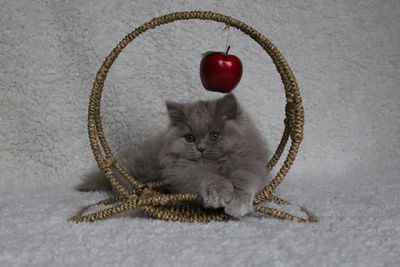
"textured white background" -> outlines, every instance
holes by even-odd
[[[343,177],[363,169],[396,168],[400,158],[400,91],[399,84],[400,10],[398,1],[203,1],[54,1],[8,1],[1,4],[1,48],[0,163],[1,185],[16,184],[36,185],[53,184],[75,184],[82,173],[94,164],[87,138],[86,123],[88,97],[95,74],[103,60],[117,43],[130,31],[153,17],[175,11],[190,10],[212,10],[235,17],[251,25],[271,39],[282,52],[293,69],[301,88],[306,114],[305,139],[291,177],[299,179],[312,175],[324,180],[327,174]],[[160,27],[145,33],[128,46],[114,64],[106,83],[104,98],[104,127],[113,149],[118,151],[129,142],[134,142],[164,126],[166,121],[164,99],[183,101],[217,96],[203,90],[197,73],[201,53],[210,49],[224,50],[226,37],[222,32],[223,25],[214,22],[184,21]],[[276,146],[281,134],[284,102],[282,85],[270,59],[254,41],[236,30],[231,30],[232,52],[241,58],[244,64],[243,80],[235,91],[243,104],[251,112],[270,142],[272,147]]]
[[[148,1],[61,1],[0,1],[0,188],[7,193],[3,198],[2,220],[9,230],[2,233],[2,240],[14,240],[0,247],[1,259],[11,264],[21,254],[20,263],[50,264],[55,261],[71,263],[74,258],[66,258],[71,251],[57,250],[57,246],[68,247],[77,239],[60,237],[63,243],[50,232],[49,247],[56,250],[50,256],[34,249],[43,243],[39,233],[43,223],[57,224],[62,233],[68,227],[71,235],[80,235],[78,227],[71,229],[64,221],[82,202],[74,198],[81,198],[70,189],[79,182],[80,176],[95,166],[88,140],[86,126],[88,97],[95,75],[103,60],[118,42],[130,31],[154,17],[171,12],[189,10],[211,10],[232,16],[250,25],[268,37],[283,53],[298,79],[306,112],[305,139],[293,168],[281,189],[297,203],[305,204],[316,212],[323,222],[313,228],[302,227],[302,241],[310,239],[310,246],[300,243],[304,248],[299,250],[294,234],[299,228],[278,222],[249,221],[243,224],[229,223],[226,230],[245,229],[256,223],[255,231],[262,231],[266,234],[257,242],[257,236],[246,235],[256,244],[252,249],[264,248],[267,254],[259,255],[254,263],[263,264],[272,258],[282,263],[303,264],[309,259],[313,265],[342,263],[379,265],[399,263],[398,204],[400,145],[400,2],[396,0],[356,1],[335,0],[227,1]],[[127,47],[114,64],[106,82],[103,100],[103,124],[112,149],[118,151],[167,125],[164,100],[186,101],[218,97],[202,89],[198,74],[200,54],[207,50],[224,50],[225,43],[224,25],[213,22],[185,21],[162,26],[143,34]],[[238,31],[231,29],[231,53],[240,57],[244,65],[244,76],[235,92],[242,103],[250,112],[274,149],[281,137],[284,101],[282,84],[271,60],[255,42]],[[234,255],[246,255],[238,261],[233,258],[201,258],[209,252],[200,249],[169,263],[183,263],[197,255],[199,265],[206,259],[209,264],[233,263],[244,264],[246,257],[252,258],[252,251],[229,246],[236,243],[227,237],[228,243],[215,242]],[[18,248],[28,240],[21,233],[30,233],[31,224],[25,224],[23,219],[32,211],[30,222],[38,224],[31,236],[35,241],[19,255]],[[95,261],[97,252],[79,242],[77,246]],[[185,229],[192,232],[191,226],[166,224],[177,234]],[[51,212],[55,207],[47,206],[45,198],[52,198],[58,209],[65,208],[59,215]],[[35,221],[36,215],[49,212],[53,219],[49,221],[45,218]],[[145,233],[151,230],[145,220],[137,223]],[[268,237],[274,238],[280,246],[264,245]],[[301,262],[289,257],[293,253],[305,256]],[[208,232],[219,231],[218,224],[210,224]],[[54,190],[51,196],[42,193],[49,185]],[[170,236],[168,230],[164,240],[157,234],[154,239],[167,241]],[[262,228],[269,223],[276,225],[275,230]],[[144,263],[146,257],[140,261],[123,261],[119,263]],[[285,246],[287,238],[292,239],[292,245]],[[133,236],[147,240],[136,231]],[[17,210],[14,205],[19,198],[21,202]],[[89,238],[89,244],[100,243]],[[163,222],[157,222],[158,227],[163,227]]]

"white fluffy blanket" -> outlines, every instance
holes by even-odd
[[[32,190],[17,188],[1,192],[0,198],[1,204],[0,261],[3,266],[58,266],[62,265],[75,266],[273,266],[398,266],[400,259],[400,185],[396,173],[383,178],[362,183],[349,183],[339,179],[329,182],[310,179],[300,182],[288,182],[279,193],[296,204],[301,204],[311,209],[318,217],[320,222],[311,224],[297,223],[262,217],[248,217],[230,222],[194,223],[167,222],[145,218],[141,213],[135,212],[94,223],[81,223],[67,222],[66,219],[74,214],[80,206],[90,204],[105,197],[102,193],[77,193],[69,188],[51,187]]]

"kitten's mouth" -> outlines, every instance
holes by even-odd
[[[202,156],[200,159],[200,161],[205,162],[216,162],[220,160],[222,156],[220,155],[216,156]]]
[[[197,157],[188,157],[183,155],[179,155],[175,158],[178,159],[185,160],[193,162],[202,162],[206,160],[209,161],[217,160],[219,159],[227,153],[221,154],[223,155],[218,154],[208,153],[202,153],[198,155],[195,156]]]
[[[197,158],[189,158],[181,156],[177,156],[176,159],[186,160],[189,161],[193,162],[197,162],[202,159],[201,157]]]
[[[201,157],[208,160],[218,160],[225,156],[228,152],[227,151],[224,153],[219,153],[221,152],[215,153],[210,153],[202,154]]]
[[[202,156],[201,156],[197,158],[189,158],[179,157],[175,158],[178,159],[185,160],[193,162],[200,162],[198,163],[212,160],[216,160],[218,158],[210,158]]]

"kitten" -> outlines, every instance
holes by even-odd
[[[243,216],[252,210],[252,205],[255,195],[268,183],[269,175],[265,167],[269,154],[264,141],[257,129],[239,105],[234,94],[229,94],[219,99],[183,104],[167,101],[166,105],[170,120],[170,124],[166,131],[148,140],[142,145],[142,149],[128,152],[121,162],[133,176],[143,182],[163,180],[167,184],[167,188],[170,192],[183,193],[198,193],[204,200],[203,206],[215,208],[224,207],[225,212],[235,217]],[[92,175],[87,178],[86,182],[77,189],[84,190],[96,189],[105,190],[108,186],[105,181],[100,184],[94,180],[100,180]]]

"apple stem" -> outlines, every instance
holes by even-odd
[[[231,46],[228,46],[226,51],[225,54],[226,55],[228,55],[228,51],[229,51]]]

